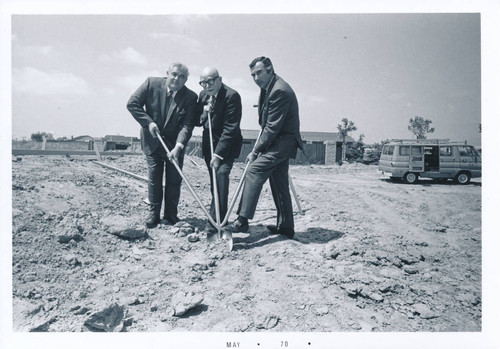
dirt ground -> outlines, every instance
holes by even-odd
[[[422,180],[414,185],[393,182],[379,172],[376,165],[348,164],[341,166],[291,166],[290,171],[304,213],[300,215],[294,201],[296,233],[294,240],[267,234],[266,225],[275,222],[275,211],[268,183],[264,188],[249,234],[234,234],[234,250],[229,253],[225,241],[207,242],[203,231],[206,219],[187,188],[183,186],[179,208],[180,224],[172,226],[162,224],[153,229],[145,229],[147,184],[142,181],[94,164],[90,157],[25,156],[12,161],[12,224],[13,317],[14,331],[58,332],[105,331],[148,332],[167,331],[248,332],[474,332],[482,331],[481,208],[481,179],[473,179],[468,186]],[[208,172],[186,160],[184,172],[205,203],[209,204]],[[117,157],[103,160],[109,165],[146,176],[145,158],[141,156]],[[231,196],[243,171],[243,164],[235,164],[231,177]]]

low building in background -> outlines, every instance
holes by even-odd
[[[114,150],[122,150],[135,151],[141,148],[140,143],[140,139],[136,137],[123,136],[119,135],[106,135],[103,140],[104,140],[104,144],[103,151]]]
[[[43,142],[25,140],[21,141],[13,140],[12,145],[13,152],[23,150],[48,150],[71,151],[95,151],[96,146],[100,152],[111,151],[133,153],[142,153],[140,138],[135,137],[116,135],[107,135],[101,138],[94,137],[87,135],[82,135],[69,139],[47,140]],[[342,157],[342,138],[339,133],[325,132],[309,132],[305,131],[301,133],[304,147],[304,151],[298,151],[296,159],[291,159],[290,164],[334,164],[339,162]],[[245,162],[247,155],[251,152],[259,134],[259,130],[242,130],[243,142],[242,149],[240,155],[236,160],[238,162]],[[201,157],[201,137],[194,135],[189,142],[186,151],[187,155]],[[354,140],[350,137],[346,137],[346,145],[354,144]]]

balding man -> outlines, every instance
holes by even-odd
[[[199,103],[203,109],[203,113],[201,114],[199,126],[203,126],[202,151],[210,176],[212,194],[213,194],[213,178],[211,174],[212,166],[216,171],[216,175],[220,213],[220,220],[223,220],[227,212],[228,207],[229,175],[235,159],[239,156],[242,144],[242,137],[240,128],[240,124],[242,112],[241,97],[237,92],[226,85],[222,83],[222,78],[216,68],[212,67],[205,67],[200,76],[200,84],[203,88],[199,97]],[[211,120],[213,147],[213,156],[211,152],[208,116],[211,115]],[[210,213],[216,222],[214,194],[212,195]],[[205,229],[208,235],[213,233],[217,230],[208,222]]]
[[[148,198],[150,205],[149,215],[146,221],[146,226],[151,229],[159,223],[161,207],[164,200],[164,220],[170,224],[176,224],[179,220],[177,215],[182,179],[172,163],[168,160],[167,155],[157,136],[158,133],[171,151],[172,156],[182,169],[185,147],[191,136],[199,114],[196,94],[185,86],[189,73],[187,66],[181,63],[172,63],[168,69],[166,77],[150,77],[133,93],[127,104],[128,110],[141,126],[141,137],[143,150],[146,156],[149,173],[148,178]],[[166,183],[164,191],[162,182],[164,171],[166,175]]]

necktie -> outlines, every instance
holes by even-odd
[[[262,127],[262,117],[265,101],[265,99],[267,92],[265,89],[261,89],[261,92],[259,100],[259,123]]]
[[[211,96],[210,99],[210,103],[211,111],[212,115],[214,112],[216,100],[216,97],[215,96]]]
[[[165,121],[164,126],[165,128],[169,120],[169,116],[171,112],[171,110],[170,110],[173,103],[173,92],[174,91],[170,90],[167,95],[166,103],[165,108]]]
[[[167,95],[167,101],[166,106],[167,114],[169,111],[171,110],[169,110],[172,103],[173,96],[173,92],[174,91],[170,90]]]

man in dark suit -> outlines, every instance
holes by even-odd
[[[197,95],[185,86],[189,73],[188,69],[183,63],[173,63],[168,69],[166,77],[150,77],[133,93],[127,104],[127,108],[141,126],[141,139],[149,170],[148,183],[148,198],[150,205],[150,211],[145,225],[150,228],[154,227],[159,223],[162,200],[164,200],[164,217],[170,225],[178,222],[177,210],[180,194],[182,178],[168,158],[166,152],[157,137],[158,132],[171,152],[171,156],[175,159],[182,169],[184,156],[184,149],[192,134],[192,130],[197,122]],[[165,191],[163,193],[163,176],[164,170],[166,175]]]
[[[241,96],[234,90],[222,83],[222,78],[215,67],[205,67],[200,76],[200,84],[203,88],[199,97],[199,102],[203,109],[200,119],[200,126],[203,126],[202,151],[210,176],[212,194],[214,190],[212,168],[216,169],[216,178],[221,222],[224,218],[228,208],[229,176],[235,159],[239,156],[242,145],[242,138],[240,126],[242,111]],[[211,115],[211,122],[213,146],[213,157],[211,153],[208,115]],[[212,195],[210,211],[211,216],[216,220],[214,195]],[[213,233],[216,229],[208,222],[206,228],[207,233]]]
[[[238,211],[238,217],[232,224],[232,231],[246,232],[248,228],[248,220],[253,218],[263,184],[269,179],[271,189],[277,212],[277,224],[268,226],[268,230],[273,234],[281,234],[293,239],[294,233],[294,227],[293,212],[289,187],[289,158],[296,158],[297,148],[302,148],[297,97],[289,84],[275,73],[270,59],[266,57],[258,57],[251,62],[250,67],[252,77],[261,90],[259,102],[259,122],[262,132],[247,160],[251,163],[248,169]]]

